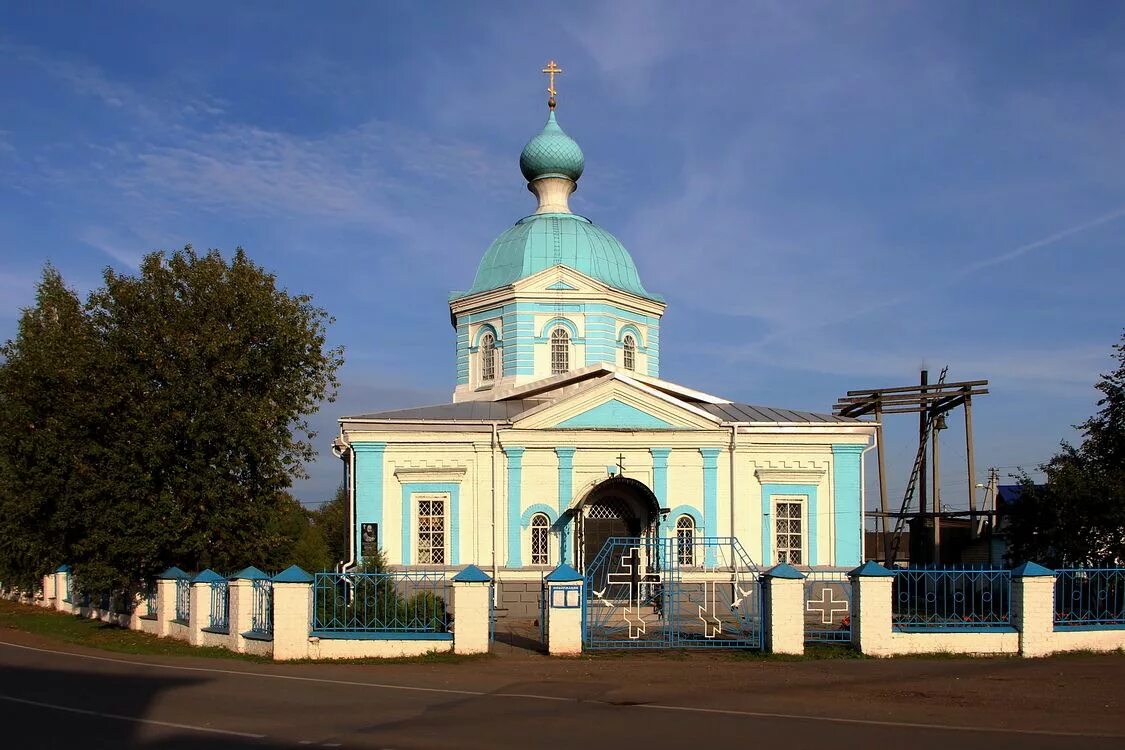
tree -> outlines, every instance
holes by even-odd
[[[348,560],[348,536],[349,532],[347,519],[348,509],[348,495],[346,486],[341,484],[337,489],[332,500],[325,503],[313,513],[314,521],[326,543],[328,556],[332,566]]]
[[[217,250],[199,254],[189,246],[180,252],[148,254],[135,277],[106,269],[103,287],[91,293],[84,307],[67,301],[54,269],[46,270],[36,306],[24,312],[17,338],[5,345],[0,386],[4,439],[0,441],[0,459],[6,476],[0,490],[0,516],[9,516],[9,508],[25,509],[19,520],[3,523],[20,534],[39,524],[62,540],[49,556],[0,546],[0,568],[32,579],[61,561],[71,563],[80,588],[90,592],[133,592],[144,579],[168,565],[229,570],[270,560],[285,544],[282,520],[293,504],[285,490],[315,455],[308,419],[324,400],[333,400],[343,351],[325,347],[329,316],[308,297],[277,288],[276,279],[238,249],[228,263]],[[66,451],[63,475],[51,468],[49,459],[29,463],[29,454]],[[66,329],[81,331],[80,343],[56,343]],[[42,323],[66,303],[66,316],[53,328]]]
[[[1026,473],[1020,473],[1021,493],[1011,517],[1012,557],[1018,560],[1033,560],[1055,566],[1125,565],[1125,337],[1121,342],[1113,346],[1117,369],[1103,376],[1095,387],[1102,392],[1098,413],[1077,427],[1084,436],[1079,448],[1063,442],[1060,451],[1040,468],[1048,475],[1046,485],[1035,485]]]

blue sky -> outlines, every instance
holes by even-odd
[[[447,401],[454,384],[454,338],[445,301],[448,291],[467,287],[490,240],[534,207],[518,171],[518,152],[545,120],[543,64],[559,60],[559,121],[586,151],[587,167],[571,206],[618,235],[634,256],[646,287],[669,299],[662,330],[663,377],[738,401],[826,411],[844,390],[910,383],[922,363],[960,379],[989,378],[993,393],[975,404],[978,482],[988,466],[1036,465],[1095,408],[1094,384],[1125,324],[1125,144],[1125,10],[1113,4],[1003,3],[615,3],[101,3],[0,3],[0,336],[9,337],[47,259],[81,292],[97,285],[106,264],[126,271],[151,249],[243,247],[293,292],[310,293],[337,318],[331,339],[348,347],[340,398],[316,417],[325,451],[295,492],[307,502],[329,497],[341,474],[327,450],[340,414]],[[909,470],[913,424],[902,417],[888,424],[889,488],[900,493]],[[942,447],[946,505],[965,506],[964,443],[952,428]]]

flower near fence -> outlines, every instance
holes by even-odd
[[[1106,627],[1125,628],[1125,568],[1070,568],[1056,570],[1054,598],[1054,623],[1058,628]]]
[[[944,566],[940,568],[915,568],[895,569],[892,590],[892,615],[894,628],[902,629],[939,630],[1008,628],[1012,626],[1011,609],[1011,572],[1000,569]]]
[[[449,585],[444,572],[422,571],[398,571],[374,573],[319,573],[314,576],[313,630],[323,632],[434,633],[443,633],[449,631],[450,619],[446,605],[449,594]]]

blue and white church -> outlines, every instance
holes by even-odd
[[[851,567],[861,564],[864,490],[863,454],[873,441],[873,424],[826,414],[739,403],[661,379],[660,323],[667,307],[662,297],[645,287],[632,256],[613,234],[568,207],[585,167],[583,151],[559,126],[552,96],[546,124],[523,148],[519,167],[538,206],[501,234],[485,252],[469,289],[449,295],[457,382],[449,404],[343,416],[335,446],[346,467],[351,523],[350,566],[379,548],[390,564],[404,569],[477,565],[494,575],[507,606],[536,600],[542,574],[562,562],[584,571],[611,535],[690,540],[708,537],[736,537],[755,563]],[[681,567],[708,564],[685,543]]]

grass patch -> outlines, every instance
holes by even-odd
[[[10,629],[23,631],[66,643],[94,648],[117,653],[141,655],[209,657],[259,662],[272,661],[266,658],[247,654],[240,654],[217,647],[196,647],[175,639],[161,638],[145,633],[126,629],[106,623],[29,605],[23,605],[6,600],[0,600],[0,629]]]

